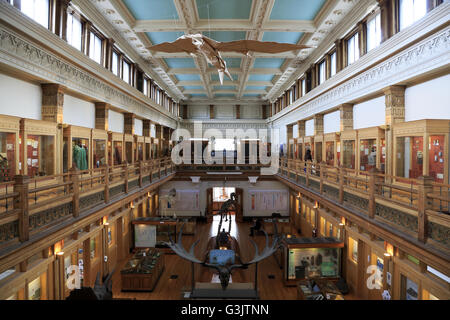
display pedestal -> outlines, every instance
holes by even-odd
[[[223,290],[220,283],[202,283],[196,282],[194,289],[190,295],[190,299],[259,299],[259,294],[254,288],[254,283],[229,283],[229,284],[226,290]]]

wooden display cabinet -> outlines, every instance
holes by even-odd
[[[151,152],[152,138],[150,137],[144,137],[144,157],[145,161],[147,161],[151,159]]]
[[[324,139],[324,135],[322,134],[318,135],[317,134],[314,138],[314,146],[315,154],[313,160],[314,160],[318,163],[324,162],[325,161],[324,150],[325,152]]]
[[[134,157],[136,145],[135,147],[135,140],[132,134],[124,134],[123,136],[124,148],[124,152],[125,152],[123,161],[130,164],[134,163]]]
[[[289,160],[290,159],[295,159],[294,146],[296,142],[296,139],[289,139],[288,148],[287,152]]]
[[[11,181],[14,179],[14,175],[18,174],[22,163],[19,163],[19,148],[20,126],[20,118],[4,115],[0,115],[0,182]]]
[[[154,249],[138,250],[135,255],[130,259],[121,271],[121,275],[122,291],[153,291],[157,285],[158,281],[162,274],[165,266],[164,259],[164,253]]]
[[[91,129],[92,153],[92,167],[95,168],[101,167],[106,165],[108,161],[108,155],[109,157],[108,150],[108,134],[106,131],[98,129]]]
[[[136,149],[134,155],[135,153],[134,161],[136,162],[143,161],[144,159],[144,140],[145,140],[144,136],[139,136],[135,135],[135,143]]]
[[[160,148],[159,139],[157,138],[150,138],[152,139],[151,148],[151,159],[154,159],[159,158]]]
[[[19,145],[20,153],[20,162],[24,164],[20,170],[21,174],[27,175],[31,177],[40,176],[48,176],[56,174],[61,169],[59,164],[57,161],[57,154],[62,154],[58,144],[57,136],[58,130],[56,123],[46,121],[29,119],[22,119],[21,124]]]
[[[340,140],[341,146],[340,150],[341,154],[341,163],[344,168],[349,169],[353,169],[357,171],[358,167],[356,165],[358,162],[359,154],[356,150],[357,146],[358,134],[357,130],[349,130],[341,132]]]
[[[124,163],[125,159],[124,158],[124,140],[123,142],[124,137],[123,134],[114,132],[109,132],[108,135],[108,145],[109,165],[112,166],[119,165],[123,163]]]
[[[359,163],[358,167],[360,171],[369,171],[374,168],[380,169],[379,170],[384,173],[385,170],[386,156],[385,131],[379,127],[371,127],[369,128],[359,129],[358,132],[358,148],[357,148],[359,155],[358,159]]]
[[[324,134],[324,148],[323,159],[325,163],[329,166],[339,166],[340,162],[340,138],[339,134],[335,133],[327,133],[329,134]]]
[[[91,152],[91,129],[84,127],[75,126],[71,125],[64,125],[63,132],[63,172],[68,172],[69,169],[75,166],[81,171],[88,170],[91,166],[92,161]],[[74,152],[73,148],[78,148],[84,148],[85,159],[81,159],[79,153],[78,154],[77,159],[74,159]]]
[[[311,154],[313,161],[315,158],[314,141],[314,137],[312,136],[308,136],[303,138],[303,156],[304,158],[306,154],[306,150],[309,149],[311,150]]]
[[[304,156],[303,143],[304,137],[300,137],[298,138],[297,139],[297,151],[298,149],[297,159],[303,161]]]
[[[433,177],[436,182],[441,183],[449,183],[449,164],[448,160],[449,146],[450,120],[431,120],[427,119],[393,124],[394,146],[394,153],[393,157],[394,171],[394,175],[401,177],[413,178],[417,178],[423,175]]]

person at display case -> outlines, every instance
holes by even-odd
[[[312,161],[312,154],[310,149],[307,149],[305,155],[305,161]]]
[[[368,157],[368,164],[371,166],[375,166],[376,164],[376,147],[372,147],[371,152]]]

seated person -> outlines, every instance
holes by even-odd
[[[262,228],[262,220],[263,219],[259,218],[255,220],[255,224],[250,229],[250,236],[253,236],[254,235],[254,231],[260,231]]]

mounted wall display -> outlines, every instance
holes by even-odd
[[[176,191],[176,195],[173,200],[169,201],[167,197],[169,190],[167,189],[161,189],[159,195],[160,199],[160,211],[161,215],[173,216],[171,215],[175,214],[178,216],[185,216],[200,215],[200,191],[195,189],[179,189]]]
[[[134,227],[135,242],[135,247],[139,248],[142,247],[155,247],[156,245],[156,225],[135,224]]]
[[[249,194],[250,208],[251,211],[270,211],[275,212],[280,211],[284,211],[288,210],[288,191],[280,190],[249,190],[248,193]]]

